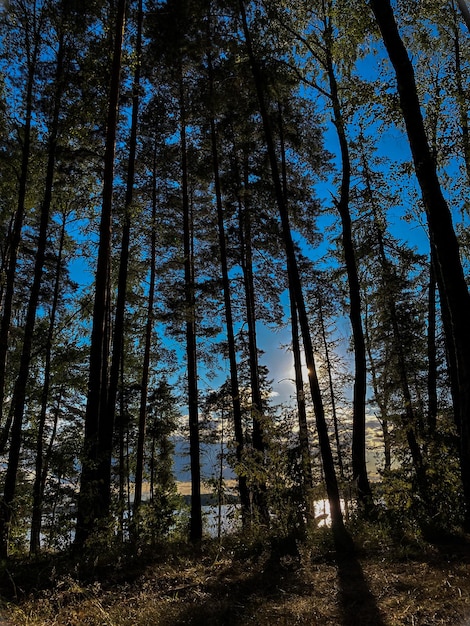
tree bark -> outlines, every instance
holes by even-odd
[[[335,204],[341,219],[342,229],[342,243],[346,270],[348,279],[349,299],[349,315],[353,334],[354,354],[353,426],[352,449],[352,461],[353,479],[357,482],[358,500],[365,511],[369,511],[373,506],[372,493],[367,473],[366,456],[365,425],[367,376],[365,343],[362,322],[362,310],[359,280],[353,240],[349,204],[351,173],[351,166],[349,150],[345,127],[331,53],[332,39],[331,27],[325,17],[326,63],[333,109],[334,121],[340,147],[342,170],[342,175],[339,200]]]
[[[301,350],[300,346],[298,314],[294,295],[291,284],[289,287],[289,298],[291,317],[292,350],[294,359],[294,374],[298,415],[299,433],[299,440],[304,498],[308,525],[314,521],[315,509],[312,493],[313,487],[313,477],[309,435],[302,368]],[[288,195],[287,172],[286,156],[284,136],[284,127],[282,113],[282,105],[278,103],[281,161],[282,188],[286,205],[288,205]]]
[[[437,376],[436,323],[436,281],[434,269],[433,252],[431,248],[431,255],[429,266],[428,307],[428,329],[427,342],[428,364],[428,376],[427,380],[428,398],[427,425],[428,432],[433,435],[436,429],[438,409]]]

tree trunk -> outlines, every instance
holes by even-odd
[[[147,408],[150,362],[154,316],[153,312],[155,296],[156,266],[156,239],[157,217],[157,140],[155,137],[152,174],[153,178],[152,185],[152,209],[151,226],[150,259],[150,279],[147,309],[147,317],[145,330],[144,347],[144,354],[142,371],[138,431],[137,455],[136,462],[134,508],[134,517],[136,517],[141,503],[144,460],[144,453],[147,415]]]
[[[57,257],[55,280],[53,298],[50,315],[49,326],[45,348],[44,380],[41,396],[41,409],[39,418],[36,448],[35,477],[33,488],[33,500],[30,545],[30,554],[36,554],[40,548],[40,539],[42,516],[42,507],[47,471],[48,459],[44,457],[44,433],[47,416],[51,378],[51,365],[52,347],[55,329],[56,314],[59,300],[62,274],[61,270],[62,262],[62,255],[65,237],[66,216],[64,212],[63,218],[58,252]]]
[[[240,0],[239,5],[248,56],[250,61],[261,114],[277,203],[282,226],[282,232],[286,253],[289,282],[293,291],[295,301],[298,312],[303,341],[307,367],[309,371],[309,382],[315,413],[317,429],[328,497],[329,501],[333,535],[338,553],[348,552],[353,549],[352,540],[346,530],[341,509],[339,492],[322,399],[316,371],[313,347],[300,278],[290,226],[287,208],[284,199],[277,160],[273,136],[266,104],[261,71],[254,53],[246,17],[244,2]]]
[[[96,521],[104,519],[108,515],[110,504],[111,452],[114,423],[109,423],[108,402],[108,369],[110,326],[109,320],[110,310],[110,278],[115,146],[118,117],[122,47],[124,32],[126,0],[118,0],[114,37],[114,45],[108,106],[106,140],[104,162],[104,174],[97,268],[95,279],[95,293],[91,341],[89,379],[85,423],[85,437],[75,540],[76,547],[83,546],[90,534]]]
[[[269,516],[266,504],[266,486],[263,471],[265,452],[265,446],[263,422],[263,404],[261,392],[256,325],[255,292],[254,286],[252,240],[250,206],[239,201],[239,223],[240,251],[242,267],[248,337],[248,350],[251,396],[252,446],[254,453],[257,477],[252,482],[253,487],[252,491],[253,503],[261,522],[267,526],[269,522]],[[243,185],[246,192],[249,187],[248,174],[248,168],[245,162]],[[248,202],[246,193],[244,202]]]
[[[324,29],[326,64],[333,110],[333,118],[340,147],[342,170],[342,174],[339,199],[335,204],[341,219],[342,229],[342,243],[349,290],[349,315],[353,334],[354,356],[353,425],[352,450],[352,461],[353,479],[357,482],[358,498],[359,503],[366,513],[373,508],[372,493],[368,477],[366,458],[365,428],[367,371],[366,366],[366,352],[362,321],[362,309],[359,280],[353,240],[349,206],[351,175],[351,165],[349,148],[333,62],[332,54],[333,38],[332,28],[326,15],[324,21]]]
[[[326,369],[328,374],[328,385],[330,397],[333,422],[338,462],[338,466],[340,477],[343,481],[345,479],[344,472],[344,468],[339,432],[338,416],[336,406],[336,400],[334,390],[332,371],[333,370],[330,355],[323,312],[323,295],[319,292],[317,304],[321,338],[323,345]]]
[[[253,265],[253,256],[250,205],[239,203],[239,227],[241,248],[242,268],[244,279],[246,313],[247,319],[251,396],[253,432],[252,441],[254,450],[258,451],[261,457],[264,455],[265,446],[262,421],[263,411],[263,405],[260,384],[258,349],[256,326],[256,310]],[[247,165],[244,169],[244,180],[243,185],[246,192],[249,188],[248,173]]]
[[[431,248],[431,255],[429,266],[428,307],[428,327],[427,342],[428,364],[428,376],[427,380],[428,396],[427,427],[429,434],[434,434],[436,427],[438,408],[437,379],[436,334],[436,281],[434,269],[433,252]]]
[[[446,340],[449,352],[455,352],[459,393],[459,413],[456,418],[460,433],[460,463],[465,505],[465,529],[470,532],[470,326],[468,322],[470,318],[470,298],[461,262],[458,242],[453,226],[451,213],[442,193],[435,164],[427,139],[419,102],[413,68],[405,47],[399,33],[392,8],[389,0],[369,0],[380,29],[388,53],[395,70],[400,103],[413,158],[416,174],[421,190],[426,211],[431,241],[436,253],[436,275],[441,301],[449,314],[449,323],[445,327]]]
[[[457,14],[454,3],[452,3],[454,22],[453,26],[454,46],[454,61],[457,105],[459,113],[463,156],[466,170],[467,182],[470,186],[470,132],[466,90],[464,86],[464,78],[461,65],[460,34]]]
[[[180,127],[182,186],[183,231],[184,263],[185,324],[187,367],[188,401],[190,452],[191,494],[190,540],[194,543],[200,542],[202,538],[201,478],[200,461],[200,450],[197,373],[196,312],[194,272],[193,239],[193,218],[190,203],[188,185],[189,174],[187,156],[186,122],[186,111],[183,72],[180,60]]]
[[[14,388],[12,402],[12,411],[13,419],[11,429],[11,437],[7,468],[5,478],[2,511],[0,522],[1,554],[8,555],[8,538],[12,509],[13,500],[16,489],[16,483],[22,440],[22,429],[26,397],[26,391],[29,375],[34,331],[45,257],[48,244],[48,232],[55,168],[59,117],[63,87],[64,34],[61,32],[59,39],[55,85],[54,109],[52,116],[49,143],[44,197],[41,209],[39,229],[33,279],[27,309],[19,371]]]
[[[22,132],[22,157],[19,177],[18,198],[16,211],[7,248],[8,252],[2,316],[0,327],[0,425],[3,429],[0,445],[0,453],[3,452],[8,438],[12,419],[8,419],[6,424],[2,425],[3,410],[4,406],[8,347],[16,271],[18,250],[20,242],[25,210],[31,141],[31,126],[33,111],[33,92],[42,33],[43,12],[41,12],[38,24],[34,20],[35,27],[33,48],[29,56],[28,69],[25,98],[25,120]]]
[[[236,447],[236,457],[238,465],[242,462],[244,450],[244,439],[237,364],[235,339],[227,257],[221,187],[219,169],[219,161],[217,141],[217,130],[213,102],[214,95],[213,90],[213,67],[211,54],[210,50],[207,55],[207,61],[209,84],[211,144],[217,212],[218,234],[224,304],[230,371],[230,386]],[[249,489],[248,491],[246,476],[239,474],[238,483],[243,527],[247,525],[250,506]]]
[[[391,447],[387,406],[387,400],[382,398],[379,389],[377,378],[377,373],[372,352],[371,343],[368,328],[368,322],[369,316],[366,306],[365,317],[365,334],[366,346],[372,382],[372,388],[374,395],[374,399],[378,406],[380,415],[375,415],[381,425],[384,445],[384,475],[391,470]]]
[[[289,298],[291,318],[292,349],[294,360],[294,370],[299,430],[299,443],[302,468],[302,475],[304,498],[308,526],[314,521],[315,509],[312,493],[313,487],[313,476],[307,417],[302,366],[301,351],[299,337],[299,331],[298,314],[293,291],[289,284]],[[281,161],[282,185],[285,203],[288,204],[288,194],[287,173],[282,106],[278,103]]]
[[[470,32],[470,11],[467,3],[466,0],[457,0],[457,3],[461,12],[466,25]]]
[[[312,492],[313,488],[313,475],[308,426],[304,387],[302,371],[301,351],[300,347],[298,315],[293,292],[289,287],[289,292],[291,317],[292,348],[294,359],[294,368],[299,430],[299,439],[300,453],[302,468],[302,478],[305,504],[307,515],[307,524],[312,523],[315,515]]]

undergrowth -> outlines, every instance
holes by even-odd
[[[292,545],[260,533],[232,535],[221,540],[205,540],[198,547],[182,542],[166,543],[145,549],[128,546],[114,547],[97,558],[91,554],[45,554],[33,559],[18,557],[0,565],[0,621],[13,626],[65,625],[70,626],[172,626],[192,624],[227,626],[247,624],[302,624],[328,626],[388,626],[441,624],[459,626],[470,616],[470,547],[463,536],[442,544],[431,544],[409,529],[391,529],[386,521],[370,523],[355,519],[349,525],[358,553],[346,562],[337,561],[329,528],[319,528],[293,550]]]

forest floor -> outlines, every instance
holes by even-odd
[[[142,552],[84,563],[83,557],[74,564],[72,557],[50,557],[35,561],[13,560],[0,571],[0,626],[34,625],[89,626],[230,626],[251,624],[263,626],[302,624],[312,626],[425,626],[437,624],[460,626],[470,625],[470,543],[462,541],[436,545],[417,543],[393,545],[386,541],[363,542],[356,556],[338,561],[327,539],[300,549],[300,555],[294,557],[260,543],[246,545],[240,537],[220,544],[213,540],[204,544],[198,554],[185,545],[164,547],[157,553]]]

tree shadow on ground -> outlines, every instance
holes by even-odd
[[[361,564],[355,555],[352,554],[338,559],[338,598],[342,616],[342,626],[386,626],[385,620],[369,587],[364,575]]]
[[[211,581],[206,581],[203,587],[201,596],[193,595],[193,603],[188,603],[188,598],[183,599],[179,607],[165,615],[160,615],[159,626],[240,626],[250,623],[259,626],[306,624],[316,626],[317,621],[300,621],[294,618],[283,604],[283,599],[290,595],[308,596],[311,592],[310,587],[302,581],[300,573],[300,563],[293,558],[287,565],[282,557],[275,550],[265,559],[261,557],[259,562],[254,564],[249,558],[246,563],[246,571],[241,571],[238,578],[231,573],[219,575]]]

